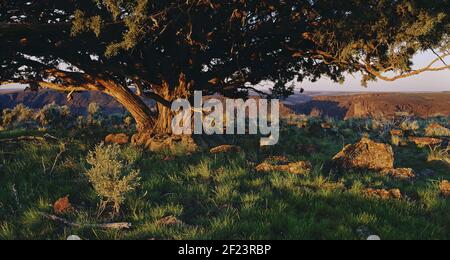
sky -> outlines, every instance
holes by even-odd
[[[450,91],[450,69],[445,71],[435,72],[427,72],[408,78],[390,82],[379,80],[375,82],[370,82],[367,88],[361,86],[361,79],[360,75],[349,75],[346,77],[346,81],[343,85],[335,83],[328,79],[323,79],[315,83],[305,82],[298,84],[299,89],[301,87],[308,91],[332,91],[355,92],[435,92]],[[437,57],[431,52],[427,52],[416,56],[414,60],[414,68],[418,68],[426,66]],[[450,65],[450,59],[445,59],[446,63]],[[435,66],[444,66],[442,62]]]
[[[380,80],[376,82],[369,82],[369,86],[366,88],[361,85],[361,79],[360,75],[348,75],[344,84],[335,83],[330,80],[325,78],[315,83],[308,82],[298,83],[297,90],[303,88],[307,91],[319,91],[342,92],[435,92],[450,91],[450,70],[444,70],[446,71],[434,72],[426,72],[419,75],[404,79],[402,79],[392,82],[388,82]],[[416,56],[414,60],[414,68],[418,68],[426,66],[437,57],[433,53],[427,52]],[[10,85],[9,87],[17,88],[19,85]],[[445,60],[447,64],[450,64],[450,58]],[[435,66],[443,66],[443,64],[441,63]],[[6,87],[0,87],[0,89],[4,89]]]

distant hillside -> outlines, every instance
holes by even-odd
[[[73,113],[80,114],[86,113],[88,105],[93,102],[97,103],[104,110],[110,113],[119,113],[124,112],[124,108],[112,98],[105,94],[93,91],[73,94],[73,101],[68,102],[66,94],[49,90],[44,90],[37,92],[18,90],[0,90],[0,110],[7,108],[12,108],[21,103],[22,103],[28,107],[35,109],[41,108],[47,104],[50,104],[54,102],[58,105],[66,105],[70,107]]]
[[[365,94],[343,93],[310,92],[303,94],[296,94],[283,101],[285,105],[281,109],[281,114],[285,115],[293,111],[298,114],[305,114],[309,115],[313,110],[320,110],[325,115],[336,117],[341,119],[358,118],[382,116],[392,116],[399,112],[413,115],[424,118],[440,115],[450,116],[450,92],[434,93],[377,93]],[[12,108],[21,103],[25,104],[28,107],[37,109],[53,102],[59,105],[67,105],[72,109],[73,113],[84,114],[88,105],[93,102],[98,103],[107,113],[119,113],[124,112],[124,108],[112,98],[100,92],[92,92],[74,93],[74,101],[68,102],[65,94],[49,90],[35,92],[19,90],[0,90],[0,110],[7,108]],[[148,102],[150,106],[153,102]]]
[[[406,113],[420,117],[425,118],[442,115],[445,116],[450,116],[450,92],[443,92],[441,93],[382,93],[360,94],[332,96],[319,96],[313,97],[311,101],[304,103],[295,105],[290,107],[298,113],[309,114],[315,108],[330,116],[347,119],[352,118],[359,118],[385,116],[392,116],[399,113]]]

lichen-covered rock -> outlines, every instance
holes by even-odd
[[[397,169],[386,169],[381,172],[383,176],[384,175],[388,176],[401,180],[411,180],[415,178],[416,176],[416,174],[413,169],[409,168],[399,168]]]
[[[265,160],[264,162],[274,165],[284,165],[290,163],[290,159],[285,156],[271,156],[266,159]]]
[[[119,133],[121,134],[111,134],[105,137],[105,143],[110,144],[117,144],[121,145],[128,144],[130,140],[129,136],[123,133]]]
[[[442,181],[439,186],[441,192],[444,197],[449,198],[450,196],[450,182],[448,181]]]
[[[402,199],[402,195],[400,190],[398,189],[393,189],[389,190],[383,189],[367,189],[363,192],[368,196],[385,200],[394,199]]]
[[[425,137],[409,137],[410,142],[412,142],[416,144],[417,146],[422,147],[437,145],[441,144],[443,141],[443,140],[435,138]]]
[[[73,208],[69,200],[69,197],[67,196],[57,200],[54,204],[53,209],[54,207],[54,212],[57,214],[65,214],[71,211]]]
[[[195,152],[198,150],[198,146],[195,142],[191,136],[180,135],[182,136],[162,136],[160,137],[156,136],[152,138],[147,139],[144,146],[150,151],[155,152],[167,151],[175,153],[187,154]],[[132,143],[138,143],[135,139]]]
[[[311,162],[300,161],[298,162],[283,164],[272,164],[268,162],[264,162],[260,164],[256,167],[256,171],[259,172],[283,172],[298,175],[302,175],[307,174],[311,171],[312,167]]]
[[[239,146],[229,145],[220,145],[222,146],[215,147],[210,150],[210,153],[214,154],[227,153],[237,153],[241,151],[241,148]]]
[[[345,170],[360,169],[377,170],[394,169],[394,155],[392,147],[390,145],[381,143],[377,143],[367,138],[363,138],[361,141],[355,144],[347,146],[333,158],[334,164],[340,169]]]

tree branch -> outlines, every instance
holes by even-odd
[[[441,67],[433,67],[436,63],[445,59],[445,58],[450,56],[450,54],[447,54],[440,56],[432,61],[429,65],[420,69],[411,71],[407,73],[392,77],[385,76],[379,71],[373,68],[373,66],[369,64],[365,64],[364,67],[367,72],[385,81],[395,81],[401,79],[406,78],[420,74],[426,72],[434,72],[446,70],[450,69],[450,65],[448,65]],[[385,71],[387,70],[382,70]]]

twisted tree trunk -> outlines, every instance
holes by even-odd
[[[137,129],[138,133],[147,132],[151,130],[155,122],[154,116],[149,108],[140,97],[136,96],[130,89],[114,82],[110,80],[98,80],[99,83],[105,88],[103,92],[104,92],[112,97],[125,107],[126,110],[129,111],[132,116],[135,120],[137,125]]]

